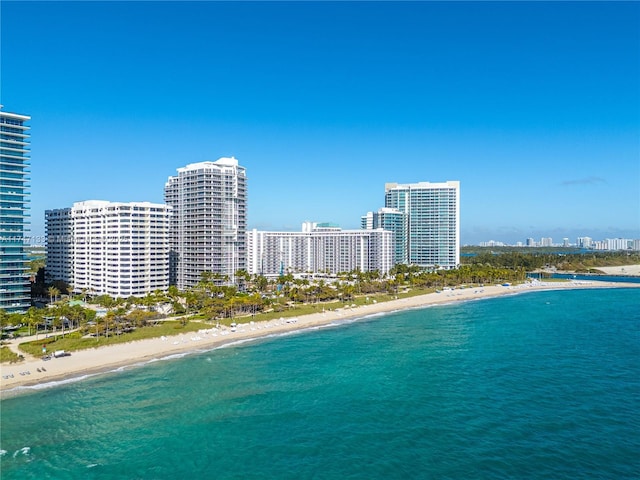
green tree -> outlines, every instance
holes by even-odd
[[[56,287],[54,286],[52,286],[48,288],[48,293],[50,297],[50,303],[52,303],[56,300],[58,295],[60,294],[60,290]]]
[[[7,313],[4,309],[0,308],[0,340],[4,335],[4,329],[8,324],[8,319],[9,317]]]

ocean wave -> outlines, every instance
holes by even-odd
[[[14,458],[15,458],[19,455],[29,455],[31,450],[31,447],[24,447],[14,452],[13,457]]]

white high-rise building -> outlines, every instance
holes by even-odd
[[[45,241],[46,253],[45,281],[50,282],[60,280],[72,285],[74,276],[74,261],[73,257],[74,245],[74,233],[72,215],[72,208],[45,210],[45,227],[46,237]]]
[[[381,208],[376,212],[367,212],[367,214],[361,217],[361,228],[369,230],[374,229],[382,229],[394,232],[394,264],[399,264],[404,263],[407,255],[407,244],[406,231],[408,215],[395,208]]]
[[[452,269],[460,264],[460,181],[448,181],[439,183],[422,182],[409,184],[386,183],[385,188],[385,207],[395,209],[405,214],[406,218],[402,226],[405,249],[403,263],[422,267]]]
[[[592,247],[592,243],[593,241],[591,237],[578,237],[576,244],[579,248],[590,248]]]
[[[245,168],[239,165],[235,158],[221,158],[216,161],[208,161],[191,164],[178,169],[178,175],[170,177],[165,186],[165,202],[173,208],[171,227],[171,268],[170,283],[182,290],[192,287],[200,281],[202,272],[208,271],[215,274],[228,283],[234,283],[237,270],[246,270],[247,181]]]
[[[632,240],[620,238],[614,239],[604,239],[607,244],[607,250],[627,250],[630,248],[630,244],[632,244]]]
[[[333,274],[358,270],[362,272],[377,271],[382,275],[386,275],[393,266],[393,232],[381,229],[357,230],[341,230],[337,225],[305,222],[301,232],[277,232],[252,230],[247,233],[248,243],[248,273],[271,276],[286,272],[299,273],[328,273]]]
[[[542,237],[539,244],[542,247],[549,247],[553,246],[553,241],[551,237]]]
[[[76,292],[84,291],[92,295],[107,295],[115,297],[143,296],[156,290],[167,291],[169,284],[169,228],[170,206],[145,202],[124,203],[92,200],[75,203],[72,208],[49,210],[45,212],[46,226],[46,276],[48,281],[61,280],[71,285]]]

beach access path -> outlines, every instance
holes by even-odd
[[[532,291],[598,288],[640,288],[640,283],[585,281],[548,282],[533,280],[519,285],[499,285],[446,289],[439,292],[385,302],[373,303],[352,308],[348,307],[291,318],[257,322],[248,320],[233,329],[226,327],[216,328],[203,324],[203,329],[196,332],[161,337],[71,352],[70,355],[45,361],[40,358],[28,358],[19,363],[0,365],[0,399],[32,390],[24,387],[55,385],[63,379],[78,378],[88,375],[115,370],[120,367],[137,365],[178,353],[204,351],[235,342],[259,338],[281,333],[312,328],[351,319],[387,312],[508,295]],[[25,338],[14,340],[22,342]]]

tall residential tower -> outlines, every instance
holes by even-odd
[[[394,258],[396,264],[415,265],[426,268],[440,268],[449,269],[456,268],[460,262],[460,185],[458,181],[449,181],[440,183],[423,182],[408,184],[386,183],[385,188],[385,207],[375,212],[370,212],[361,218],[362,229],[382,228],[394,232]]]
[[[234,283],[237,270],[246,270],[247,181],[245,168],[239,165],[235,158],[221,158],[216,161],[208,161],[191,164],[178,169],[178,175],[170,177],[165,186],[165,202],[173,208],[171,224],[171,256],[170,283],[182,290],[192,287],[200,281],[202,272],[208,271],[214,274],[223,282]]]
[[[25,236],[28,231],[28,212],[29,194],[28,189],[29,171],[28,126],[24,125],[31,117],[2,111],[0,106],[0,308],[8,312],[23,312],[30,307],[31,303],[27,258],[25,247]]]
[[[406,219],[402,227],[404,231],[403,239],[405,243],[404,263],[429,268],[443,268],[447,269],[456,268],[460,262],[460,185],[458,180],[439,183],[422,182],[409,184],[386,183],[385,188],[385,207],[398,210],[406,215]]]

